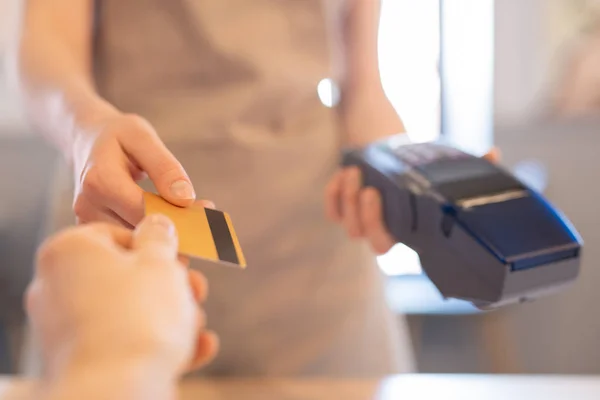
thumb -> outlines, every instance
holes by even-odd
[[[500,161],[501,157],[501,153],[499,148],[495,147],[494,146],[491,150],[482,157],[490,162],[495,163],[501,162]]]
[[[153,182],[161,197],[175,205],[184,207],[192,204],[195,200],[195,191],[189,178],[183,167],[164,144],[149,123],[141,119],[127,135],[123,135],[121,142],[127,153],[148,175]]]
[[[137,250],[146,253],[150,253],[162,257],[176,259],[178,251],[178,240],[175,227],[172,221],[166,216],[158,214],[153,214],[143,219],[141,223],[136,228],[131,246],[133,250]]]

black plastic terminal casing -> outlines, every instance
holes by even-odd
[[[528,301],[556,291],[573,282],[578,277],[583,242],[576,230],[564,215],[540,194],[530,189],[498,165],[440,143],[413,144],[397,146],[393,137],[362,149],[344,152],[343,161],[344,166],[358,165],[362,172],[364,185],[377,188],[382,194],[385,223],[395,239],[418,251],[424,271],[445,298],[468,300],[481,309],[491,309],[507,304]]]

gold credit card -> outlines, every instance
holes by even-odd
[[[179,241],[179,253],[187,256],[211,260],[216,262],[233,264],[245,268],[246,262],[230,218],[227,213],[213,209],[209,209],[197,204],[184,208],[173,205],[154,193],[144,192],[145,215],[156,214],[163,214],[172,220],[177,230]]]

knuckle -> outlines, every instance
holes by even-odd
[[[137,114],[130,113],[126,113],[123,117],[125,122],[131,126],[134,127],[139,127],[141,128],[150,126],[149,122],[143,117]]]
[[[36,256],[36,262],[39,267],[43,268],[50,265],[54,263],[59,247],[56,238],[51,238],[44,241],[37,251]]]
[[[180,163],[170,155],[163,157],[162,156],[156,165],[156,173],[160,176],[166,176],[174,178],[188,178],[184,171]]]
[[[81,220],[84,221],[88,219],[89,209],[87,202],[80,194],[75,200],[73,204],[73,211],[76,217]]]
[[[94,167],[89,169],[83,178],[82,185],[82,192],[88,195],[93,196],[97,196],[101,194],[103,190],[104,185],[102,175],[98,168]]]
[[[44,271],[52,270],[55,266],[60,264],[60,261],[67,250],[73,246],[73,243],[77,236],[76,229],[72,228],[48,238],[44,241],[37,251],[36,256],[36,263],[39,270]]]
[[[36,252],[36,263],[39,270],[43,271],[56,269],[56,267],[62,265],[64,261],[73,257],[73,251],[76,249],[89,248],[99,233],[108,229],[108,224],[103,222],[96,222],[83,226],[67,228],[63,231],[52,236],[45,240]]]
[[[140,135],[140,134],[147,135],[155,135],[155,132],[152,126],[148,120],[141,116],[136,114],[125,114],[123,117],[123,123],[129,134],[133,133]]]

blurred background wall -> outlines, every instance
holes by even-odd
[[[447,82],[439,82],[437,48],[440,44],[440,13],[437,0],[384,0],[385,41],[382,45],[382,68],[390,97],[407,121],[412,134],[419,140],[434,139],[443,122],[437,115],[445,97],[463,122],[459,123],[462,145],[468,147],[476,142],[485,145],[492,140],[503,149],[505,164],[511,167],[531,157],[542,161],[550,174],[549,195],[577,224],[585,228],[584,239],[591,250],[585,261],[586,281],[565,294],[533,304],[485,315],[460,312],[452,308],[441,311],[414,279],[419,267],[408,249],[399,249],[387,262],[399,267],[389,269],[392,308],[409,314],[420,371],[426,372],[513,372],[600,373],[600,354],[596,354],[594,343],[600,336],[600,315],[594,315],[595,304],[600,301],[595,289],[600,279],[594,272],[596,233],[595,191],[584,192],[596,178],[594,130],[600,125],[593,120],[582,122],[581,135],[565,135],[574,125],[548,125],[552,117],[552,101],[562,69],[582,27],[588,22],[590,2],[571,0],[442,0],[443,8],[450,9],[463,30],[455,38],[452,54],[444,55],[464,64],[464,72],[446,77],[458,91],[453,97],[441,94]],[[34,250],[40,239],[56,154],[32,134],[17,104],[7,69],[0,69],[0,279],[0,338],[0,359],[0,373],[8,370],[13,354],[6,351],[19,348],[19,323],[22,319],[20,296],[30,275]],[[19,0],[0,0],[0,59],[4,59],[19,17]],[[586,174],[565,173],[564,164],[576,163]],[[478,34],[484,39],[468,45],[459,41]],[[586,204],[572,200],[588,196]],[[488,52],[490,63],[481,62]],[[411,27],[407,25],[411,19],[419,22]],[[485,88],[488,77],[491,84],[487,93]],[[592,163],[586,169],[582,161]]]

